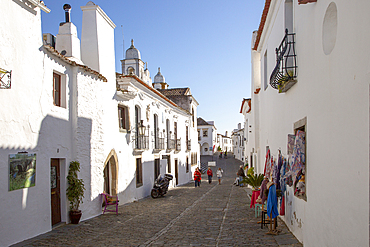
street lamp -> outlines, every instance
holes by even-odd
[[[146,127],[143,125],[143,120],[140,120],[140,123],[138,127],[138,131],[140,136],[144,136],[145,134]]]

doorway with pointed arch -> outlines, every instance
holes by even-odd
[[[103,177],[104,175],[104,192],[105,192],[111,195],[117,195],[118,175],[118,160],[117,155],[114,149],[113,148],[107,157],[107,158],[104,164]]]

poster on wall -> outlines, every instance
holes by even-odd
[[[36,153],[19,153],[17,154],[9,154],[9,191],[17,190],[18,189],[27,188],[35,186],[36,166]]]

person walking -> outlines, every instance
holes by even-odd
[[[201,178],[201,174],[198,167],[197,169],[196,167],[194,174],[195,187],[199,186],[200,188]]]
[[[237,173],[237,174],[239,177],[239,186],[242,186],[240,187],[244,186],[243,180],[245,176],[244,169],[243,170],[243,165],[241,165]]]
[[[213,173],[211,169],[211,167],[208,167],[207,173],[208,177],[208,179],[209,185],[212,181],[212,179]]]
[[[223,171],[221,168],[218,168],[217,172],[216,172],[218,179],[219,184],[221,184],[222,175]]]

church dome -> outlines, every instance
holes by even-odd
[[[164,83],[165,81],[165,79],[163,75],[161,74],[160,69],[161,68],[158,68],[158,72],[155,76],[154,79],[154,83]]]
[[[141,59],[141,56],[139,50],[135,48],[133,41],[134,40],[131,40],[131,44],[130,48],[126,50],[126,59]]]

